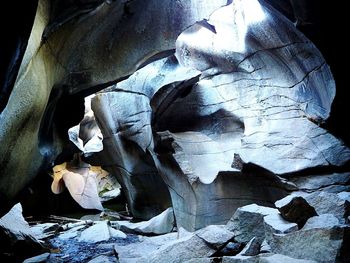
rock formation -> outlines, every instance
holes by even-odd
[[[85,156],[83,161],[106,169],[120,184],[133,217],[148,221],[140,223],[118,223],[118,227],[132,233],[163,234],[173,230],[174,223],[178,231],[192,231],[174,242],[174,233],[161,237],[145,239],[144,246],[152,249],[146,253],[147,261],[160,263],[165,252],[174,263],[180,253],[182,260],[196,260],[206,262],[208,257],[221,257],[223,262],[242,262],[317,261],[332,262],[346,257],[349,234],[350,149],[338,138],[326,129],[336,91],[335,83],[329,66],[319,50],[299,29],[309,34],[319,20],[301,9],[315,4],[299,0],[286,1],[266,0],[148,0],[124,0],[120,1],[100,0],[39,0],[35,19],[25,52],[22,47],[5,74],[6,81],[0,93],[0,214],[5,214],[17,200],[22,190],[40,173],[47,173],[56,165],[69,162],[73,154]],[[95,231],[102,232],[97,242],[129,237],[103,222],[87,228],[79,226],[60,239],[80,237],[82,242],[90,242]],[[78,183],[65,184],[78,197],[85,190],[87,169]],[[120,256],[137,260],[146,260],[145,256],[131,254],[135,244],[119,249]],[[103,209],[94,180],[95,205],[84,207]],[[58,193],[62,185],[61,178],[57,177],[53,187]],[[84,116],[84,98],[88,101],[92,94],[91,107],[87,103]],[[306,249],[302,248],[314,240],[319,241]],[[162,246],[163,239],[174,243]],[[28,31],[18,34],[25,39]],[[317,253],[322,245],[328,249]]]
[[[104,155],[115,156],[113,162],[118,168],[132,173],[131,167],[140,167],[139,163],[150,159],[148,166],[154,170],[155,177],[160,174],[169,189],[178,225],[193,230],[212,224],[221,224],[226,222],[238,207],[255,201],[261,204],[269,205],[290,191],[297,190],[297,185],[290,184],[280,177],[290,178],[301,171],[322,166],[342,166],[350,159],[350,151],[344,144],[319,126],[329,116],[331,104],[335,94],[335,86],[330,70],[317,48],[288,21],[268,5],[264,6],[257,1],[237,1],[214,12],[209,19],[197,23],[185,30],[178,38],[176,44],[176,59],[172,57],[154,62],[139,70],[129,78],[101,92],[93,100],[93,108],[105,139]],[[135,184],[129,185],[129,192],[140,191]],[[123,181],[129,176],[123,176]]]

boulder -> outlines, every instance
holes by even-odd
[[[208,257],[215,253],[216,250],[212,247],[206,241],[194,234],[189,236],[179,239],[169,244],[166,244],[162,246],[156,251],[149,256],[149,257],[144,259],[144,262],[155,263],[159,263],[164,262],[165,254],[167,262],[172,263],[180,263],[193,258],[199,258]]]
[[[118,249],[121,251],[120,259],[128,254],[130,255],[130,247],[136,248],[131,253],[136,254],[138,262],[151,262],[149,263],[164,262],[166,257],[166,262],[172,263],[179,262],[185,262],[188,260],[196,258],[204,258],[212,256],[216,252],[218,247],[222,246],[227,243],[233,238],[233,233],[229,231],[223,226],[209,226],[193,233],[182,231],[177,239],[177,234],[173,235],[173,233],[165,235],[150,238],[144,237],[146,247],[144,253],[141,245],[141,250],[138,250],[136,244],[124,247],[116,246],[115,249],[119,254]],[[151,245],[146,245],[147,243],[151,243]],[[170,237],[167,241],[166,237]],[[151,250],[147,250],[149,246]],[[129,251],[125,254],[125,250]],[[142,258],[138,257],[142,255]],[[141,254],[145,253],[145,255]]]
[[[251,239],[255,237],[258,242],[262,242],[265,237],[264,222],[264,217],[271,214],[278,214],[278,210],[272,208],[259,206],[255,204],[251,204],[240,208],[236,211],[226,226],[230,231],[234,232],[235,236],[235,241],[243,243],[248,243]]]
[[[22,207],[20,203],[18,203],[6,214],[0,218],[0,252],[1,256],[7,255],[15,258],[6,260],[22,260],[29,256],[33,256],[38,254],[43,251],[43,247],[38,239],[36,239],[30,228],[28,223],[25,220],[22,214]]]
[[[290,222],[292,222],[297,223],[299,228],[302,228],[306,222],[310,217],[317,216],[317,214],[314,207],[311,206],[303,197],[299,196],[289,196],[285,198],[276,202],[275,204],[284,219]]]
[[[147,235],[152,234],[164,234],[168,233],[172,231],[175,225],[174,213],[172,208],[168,208],[160,214],[151,219],[147,221],[135,223],[124,221],[112,221],[111,224],[112,226],[121,230],[128,233],[134,233]]]
[[[323,215],[310,218],[303,229],[286,234],[273,234],[272,239],[268,241],[270,246],[271,246],[272,252],[282,254],[298,259],[309,259],[318,262],[336,262],[338,256],[342,253],[344,240],[344,235],[347,230],[346,227],[338,224],[338,220],[332,215]]]

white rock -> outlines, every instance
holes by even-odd
[[[28,223],[25,220],[22,214],[22,207],[20,203],[18,203],[6,214],[2,217],[0,219],[0,231],[2,229],[10,233],[12,237],[13,237],[18,240],[27,240],[28,238],[32,238],[34,242],[35,239],[31,230]]]
[[[127,235],[121,231],[113,228],[114,227],[108,227],[110,235],[113,238],[123,238],[123,239],[127,238]]]
[[[107,222],[101,221],[102,222],[97,222],[97,223],[81,232],[80,236],[78,239],[79,241],[90,242],[95,243],[103,241],[106,241],[110,239],[110,235],[109,228]]]
[[[281,234],[296,231],[298,230],[298,226],[296,223],[292,223],[287,221],[282,218],[280,214],[272,214],[264,217],[265,232],[266,231],[268,231],[272,233],[277,233]]]
[[[171,232],[173,230],[175,223],[175,222],[173,210],[171,207],[164,211],[160,214],[147,221],[140,222],[136,223],[132,223],[127,221],[122,221],[112,222],[112,225],[117,227],[119,224],[119,227],[122,231],[127,232],[145,234],[163,234]]]

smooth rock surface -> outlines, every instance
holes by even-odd
[[[174,213],[172,208],[168,208],[160,214],[147,221],[135,223],[124,221],[111,222],[112,226],[118,228],[123,231],[129,233],[148,234],[164,234],[168,233],[172,231],[175,225]]]
[[[234,232],[235,236],[235,239],[237,242],[248,243],[252,238],[256,237],[257,241],[262,242],[265,237],[264,222],[264,217],[271,214],[278,214],[278,210],[272,208],[259,206],[254,204],[239,208],[232,217],[226,226],[229,230]]]
[[[108,223],[105,221],[98,222],[97,220],[94,225],[82,231],[78,239],[79,241],[95,243],[103,241],[106,241],[113,237],[114,238],[126,238],[126,234],[121,231],[108,226]]]
[[[164,57],[164,54],[175,48],[175,40],[182,31],[190,25],[207,17],[216,9],[226,4],[226,0],[204,1],[193,0],[189,1],[176,1],[168,0],[160,2],[155,0],[145,2],[140,0],[130,2],[104,1],[74,9],[68,4],[67,11],[55,17],[51,15],[57,11],[48,1],[40,0],[33,28],[21,66],[8,103],[0,115],[0,164],[1,170],[0,183],[1,203],[10,203],[20,190],[34,178],[42,167],[48,165],[61,151],[64,143],[56,136],[57,129],[53,124],[64,116],[55,115],[56,106],[73,97],[77,100],[100,89],[108,83],[112,83],[131,74],[139,68],[150,62],[155,57]],[[62,112],[74,113],[79,106],[71,105],[73,112],[66,108]],[[16,184],[11,183],[16,176]]]

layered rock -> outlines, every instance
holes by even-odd
[[[148,1],[138,1],[102,1],[78,5],[67,3],[66,11],[60,12],[60,6],[52,5],[54,1],[39,1],[37,14],[25,54],[13,89],[6,106],[0,116],[0,142],[2,146],[0,150],[0,165],[1,169],[0,186],[1,203],[9,203],[30,180],[62,151],[62,138],[73,118],[79,117],[80,107],[83,96],[90,94],[132,73],[138,68],[158,57],[162,57],[163,52],[174,49],[176,38],[185,28],[207,16],[216,9],[225,4],[227,0],[205,1]],[[61,128],[60,136],[57,136],[56,126],[62,119],[64,113],[70,114],[69,118],[63,121],[65,127]],[[11,184],[14,174],[17,184]],[[76,103],[67,107],[67,101]]]
[[[215,11],[208,20],[198,22],[184,31],[176,41],[176,56],[180,64],[172,58],[157,61],[138,71],[128,79],[106,90],[94,99],[93,108],[105,137],[105,154],[118,156],[106,164],[119,173],[119,180],[130,180],[130,168],[145,166],[144,171],[152,170],[154,174],[160,174],[169,189],[178,226],[182,226],[189,230],[194,230],[210,224],[225,224],[237,208],[250,203],[272,206],[273,202],[297,188],[280,177],[292,178],[301,171],[321,166],[342,166],[350,159],[350,151],[344,144],[319,126],[329,116],[331,104],[335,94],[335,86],[330,70],[317,48],[288,21],[273,9],[255,0],[237,1]],[[139,191],[140,187],[123,182],[129,193]],[[134,201],[129,196],[129,205],[133,206]]]

